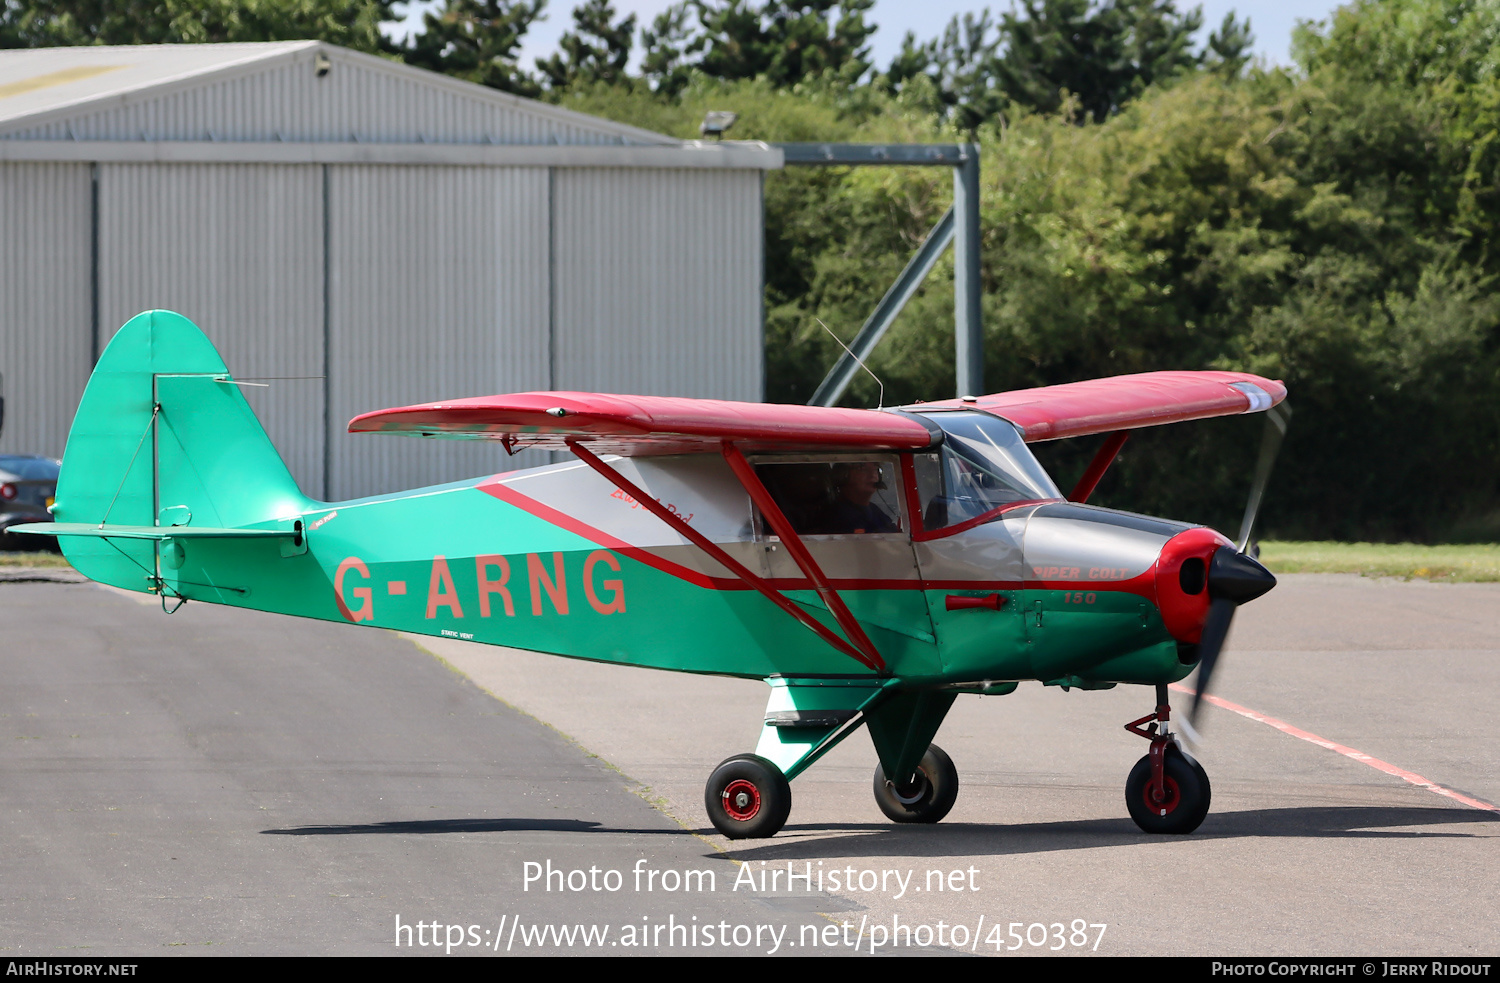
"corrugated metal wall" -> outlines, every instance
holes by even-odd
[[[4,376],[5,418],[0,438],[0,452],[61,455],[76,406],[91,367],[90,257],[91,253],[90,164],[13,164],[0,167],[0,375]]]
[[[763,368],[761,324],[762,242],[759,172],[689,170],[557,169],[555,186],[557,386],[561,389],[748,400],[763,398]]]
[[[509,459],[497,443],[348,435],[344,426],[356,414],[385,407],[452,398],[549,388],[549,253],[547,168],[331,167],[331,352],[333,364],[331,428],[331,494],[336,498],[379,493],[543,463],[535,454]]]
[[[203,326],[238,379],[268,379],[272,387],[245,392],[305,492],[339,500],[545,463],[536,452],[508,457],[496,443],[346,435],[346,421],[365,410],[439,399],[552,388],[758,400],[762,396],[760,175],[754,171],[405,166],[400,165],[98,164],[98,293],[100,346],[131,316],[150,307],[177,310]],[[0,367],[6,378],[7,419],[0,449],[59,454],[88,371],[91,348],[91,165],[3,164],[0,171]]]
[[[99,299],[101,347],[125,321],[141,311],[156,308],[174,310],[190,318],[210,336],[236,379],[264,379],[270,388],[244,387],[244,393],[305,492],[318,497],[323,489],[323,324],[324,241],[321,166],[252,165],[104,164],[99,165]]]
[[[64,140],[319,141],[474,143],[475,134],[485,134],[492,143],[590,145],[622,143],[622,138],[606,124],[592,128],[585,120],[501,95],[443,87],[440,79],[413,85],[412,71],[378,65],[333,50],[336,63],[326,77],[316,77],[311,50],[292,63],[144,99],[114,104],[96,112],[5,134],[10,139]]]

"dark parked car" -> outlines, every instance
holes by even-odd
[[[50,537],[10,534],[9,527],[23,523],[53,521],[48,509],[53,503],[61,461],[37,455],[0,455],[0,550],[23,550],[56,549],[56,540]]]

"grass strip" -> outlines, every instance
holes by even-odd
[[[1274,573],[1353,573],[1371,577],[1388,577],[1449,582],[1500,582],[1500,544],[1467,544],[1439,545],[1274,541],[1261,542],[1261,561]]]

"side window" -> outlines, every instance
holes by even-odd
[[[950,524],[948,501],[944,493],[943,466],[939,452],[913,454],[913,462],[923,526],[925,530],[940,529]]]
[[[893,460],[839,460],[757,464],[755,471],[798,535],[852,535],[878,533],[899,533],[902,529],[900,504],[897,489],[899,483],[897,466]]]

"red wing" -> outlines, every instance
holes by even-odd
[[[789,450],[851,447],[892,450],[929,447],[933,437],[920,422],[899,414],[868,410],[666,397],[560,392],[534,392],[454,400],[381,410],[357,416],[348,426],[349,432],[392,432],[435,437],[500,439],[512,448],[530,447],[563,450],[569,437],[586,440],[596,453],[653,454],[714,450],[725,439],[759,450]]]
[[[1219,371],[1161,371],[1111,377],[989,395],[972,400],[948,400],[908,407],[912,411],[979,408],[1018,425],[1027,443],[1267,410],[1284,399],[1287,391],[1282,383],[1246,373]]]
[[[380,432],[462,439],[498,439],[514,450],[524,447],[563,450],[569,437],[587,441],[594,452],[630,455],[705,451],[728,439],[748,450],[813,450],[839,448],[910,450],[931,446],[932,436],[920,422],[902,414],[872,410],[666,397],[564,392],[535,392],[453,400],[380,410],[358,416],[349,423],[349,432]],[[913,413],[949,409],[981,409],[1015,423],[1029,442],[1266,410],[1286,397],[1283,384],[1245,373],[1168,371],[1121,376],[989,395],[972,400],[949,400],[908,406]]]

